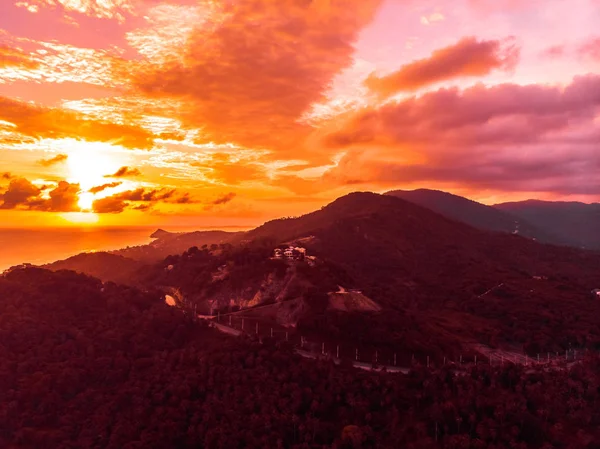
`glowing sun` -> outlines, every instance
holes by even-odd
[[[79,184],[81,190],[78,196],[78,206],[83,211],[91,211],[94,200],[98,199],[97,194],[89,192],[89,189],[107,183],[107,177],[116,172],[121,166],[126,165],[126,161],[122,154],[112,146],[101,142],[89,142],[72,139],[63,139],[61,142],[62,149],[68,154],[67,164],[68,176],[68,182]],[[77,216],[76,221],[81,222],[82,218]]]
[[[101,151],[93,150],[94,146],[90,145],[89,148],[84,148],[69,152],[67,161],[69,173],[69,178],[70,182],[79,183],[83,191],[106,182],[105,175],[112,173],[118,169],[119,164],[115,162],[111,155]]]
[[[79,197],[78,202],[78,206],[83,210],[91,210],[92,208],[93,201],[95,200],[95,196],[93,193],[87,192],[80,192],[78,196]]]

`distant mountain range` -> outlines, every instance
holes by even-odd
[[[574,202],[554,202],[531,200],[499,204],[488,206],[469,199],[441,191],[424,189],[409,191],[397,190],[388,192],[387,195],[395,196],[425,207],[452,219],[468,224],[479,229],[518,234],[544,243],[596,250],[600,250],[600,203],[589,204]]]
[[[530,223],[537,228],[542,229],[549,234],[556,236],[567,245],[577,247],[596,250],[600,250],[600,203],[589,204],[578,202],[553,202],[534,200],[496,204],[494,208],[518,217]]]
[[[90,275],[104,281],[110,281],[123,284],[127,284],[133,279],[137,278],[137,273],[146,266],[143,262],[107,252],[94,252],[90,253],[83,253],[58,261],[41,266],[53,271],[66,270],[70,270]]]
[[[176,292],[203,311],[241,309],[275,325],[292,326],[304,335],[363,344],[401,346],[413,352],[451,351],[480,344],[521,346],[530,352],[556,350],[567,345],[600,344],[600,303],[591,299],[590,290],[600,287],[600,254],[560,245],[548,245],[532,240],[551,241],[550,233],[543,228],[499,207],[490,207],[442,192],[422,191],[394,192],[386,195],[358,192],[341,197],[321,209],[300,217],[274,220],[245,233],[209,232],[174,234],[157,230],[153,244],[103,255],[99,253],[82,255],[47,266],[52,269],[71,269],[146,289],[156,288]],[[286,263],[271,259],[274,247],[288,244],[303,247],[318,260],[316,265]],[[340,309],[335,293],[341,287],[361,290],[356,299],[363,307]],[[411,197],[413,203],[398,196]]]
[[[154,239],[150,244],[124,248],[110,253],[144,262],[155,262],[173,254],[179,254],[193,246],[201,247],[205,245],[214,245],[229,242],[237,236],[244,233],[234,232],[229,232],[216,230],[206,231],[180,232],[174,233],[159,229],[149,236]]]

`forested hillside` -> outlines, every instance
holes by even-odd
[[[91,253],[83,253],[45,265],[41,267],[54,271],[65,270],[72,270],[80,273],[84,273],[104,281],[110,281],[123,284],[128,284],[135,283],[140,274],[147,266],[145,263],[115,254],[104,252],[95,252]]]
[[[159,229],[150,236],[155,240],[146,245],[134,246],[112,251],[112,253],[142,262],[151,263],[161,260],[170,255],[179,254],[193,246],[213,245],[226,243],[235,238],[239,233],[234,232],[218,231],[170,232]]]
[[[494,205],[496,209],[516,216],[553,235],[559,236],[562,240],[573,247],[600,250],[600,203],[594,203],[590,204],[578,202],[559,202],[532,200],[505,203]]]
[[[354,193],[338,199],[322,209],[298,218],[275,220],[237,237],[230,243],[196,245],[140,269],[128,271],[114,263],[105,264],[109,271],[117,268],[117,275],[126,282],[142,289],[157,288],[179,294],[200,313],[224,313],[246,308],[267,324],[285,326],[307,337],[333,344],[364,345],[432,357],[453,357],[480,344],[496,348],[509,348],[532,355],[574,348],[600,348],[600,303],[591,298],[591,289],[600,288],[600,254],[576,249],[542,244],[521,236],[479,230],[393,196],[368,193]],[[330,307],[329,295],[341,286],[359,290],[377,306],[368,310],[342,310]],[[303,246],[315,259],[312,264],[272,259],[274,247],[288,244]],[[102,271],[89,269],[88,273],[109,279]],[[157,237],[168,240],[177,236],[162,232]],[[258,306],[262,307],[259,314],[252,311]]]
[[[253,235],[292,240],[301,239],[311,253],[333,265],[357,286],[386,309],[379,315],[328,314],[320,321],[311,320],[298,326],[306,330],[332,330],[374,343],[393,340],[432,352],[437,348],[458,347],[479,341],[489,345],[516,345],[532,353],[565,349],[570,346],[600,346],[600,303],[591,299],[590,290],[600,285],[600,254],[570,248],[546,245],[518,236],[478,230],[398,198],[367,193],[354,193],[338,199],[321,210],[302,217],[271,222],[255,230]]]
[[[564,240],[542,229],[532,225],[523,218],[506,211],[471,200],[460,196],[437,190],[423,189],[409,191],[397,190],[387,192],[386,195],[395,196],[427,208],[444,216],[470,225],[479,229],[520,235],[525,237],[532,238],[544,243],[567,244]]]
[[[191,247],[179,254],[173,254],[128,276],[125,282],[144,288],[162,288],[177,291],[201,313],[223,312],[289,301],[293,312],[276,307],[263,309],[262,319],[286,326],[315,339],[332,338],[341,343],[355,345],[363,344],[436,357],[453,356],[480,343],[493,347],[508,347],[534,355],[538,353],[562,351],[570,347],[600,347],[600,303],[591,299],[590,290],[600,287],[600,254],[576,249],[542,244],[521,236],[479,230],[399,198],[369,193],[354,193],[341,198],[319,210],[298,218],[276,220],[243,234],[236,234],[232,242]],[[339,286],[358,289],[383,309],[379,311],[351,311],[331,310],[328,306],[328,294],[337,290]],[[289,243],[306,247],[308,253],[317,257],[318,265],[310,267],[303,263],[290,263],[270,259],[276,246]],[[168,233],[160,233],[159,238],[175,238]],[[120,268],[117,273],[121,278],[128,271]],[[87,271],[102,277],[101,271]],[[115,268],[118,264],[107,264],[107,268]]]
[[[52,273],[38,268],[13,271],[0,280],[0,446],[7,449],[70,448],[108,448],[113,449],[160,448],[395,448],[399,447],[496,448],[560,447],[592,449],[598,447],[600,362],[592,358],[567,370],[548,372],[511,366],[499,367],[479,366],[465,376],[417,368],[409,376],[365,372],[327,362],[301,359],[284,346],[227,337],[186,319],[180,311],[165,306],[160,297],[67,272]]]

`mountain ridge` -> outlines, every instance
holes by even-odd
[[[549,234],[544,230],[532,225],[522,218],[500,209],[477,202],[471,199],[440,190],[424,189],[411,190],[413,191],[399,190],[388,191],[385,195],[395,196],[425,207],[453,219],[470,225],[476,228],[481,229],[507,233],[514,233],[546,243],[557,244],[566,244],[560,238]]]
[[[243,234],[237,234],[226,243],[194,247],[150,265],[136,281],[145,288],[176,289],[183,293],[188,303],[196,304],[208,313],[213,306],[226,312],[232,304],[250,311],[257,306],[276,304],[288,299],[297,303],[299,314],[286,309],[279,312],[293,318],[297,332],[318,338],[334,335],[340,340],[375,345],[405,346],[407,351],[455,350],[477,344],[494,345],[521,345],[529,351],[556,350],[567,344],[600,344],[600,303],[589,300],[589,291],[600,286],[600,253],[543,244],[523,236],[478,229],[397,197],[367,192],[354,192],[302,217],[276,219]],[[330,310],[328,293],[337,291],[339,285],[359,290],[382,310]],[[289,244],[302,247],[319,262],[313,268],[305,262],[274,260],[274,247]],[[296,274],[286,273],[288,263],[295,267]],[[579,317],[576,326],[571,320],[572,315]],[[552,334],[543,333],[550,325]]]
[[[600,203],[588,203],[568,201],[558,201],[529,200],[525,201],[495,204],[494,208],[507,212],[519,217],[548,232],[558,236],[570,246],[596,250],[600,250]]]

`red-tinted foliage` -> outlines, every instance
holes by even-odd
[[[159,295],[105,283],[75,273],[30,269],[13,271],[0,281],[0,448],[28,448],[311,448],[548,447],[591,448],[600,437],[599,361],[593,358],[562,372],[526,371],[521,367],[477,367],[465,376],[456,377],[451,371],[416,370],[407,376],[364,372],[326,362],[301,359],[284,346],[229,338],[185,318],[179,311],[165,306]]]

